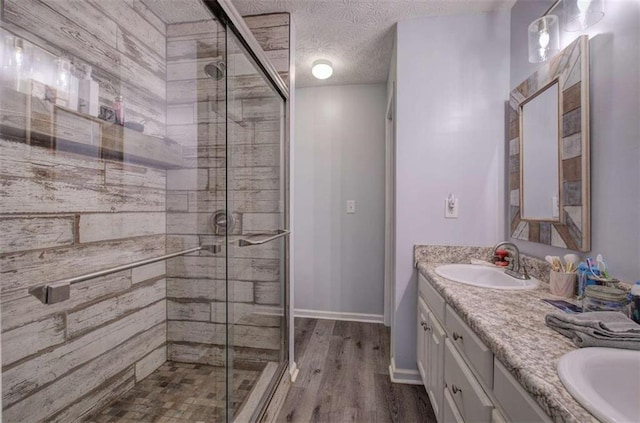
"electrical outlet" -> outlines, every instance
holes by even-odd
[[[445,218],[449,219],[453,219],[458,218],[459,208],[458,206],[459,202],[458,198],[447,198],[449,199],[445,199]]]
[[[349,214],[355,214],[356,211],[355,210],[356,205],[355,204],[355,200],[347,200],[346,205],[346,213]]]

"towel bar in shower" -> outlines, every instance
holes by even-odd
[[[268,237],[257,240],[246,239],[242,239],[238,240],[238,246],[241,247],[261,245],[280,238],[286,236],[290,234],[290,230],[279,230],[274,234],[254,234],[257,235],[266,235]]]
[[[200,246],[172,253],[157,257],[147,259],[86,274],[61,280],[47,284],[35,287],[29,290],[30,294],[35,296],[44,304],[53,304],[70,299],[70,286],[77,283],[98,277],[103,276],[157,262],[180,256],[199,251],[207,251],[214,254],[221,251],[221,245],[202,245]]]

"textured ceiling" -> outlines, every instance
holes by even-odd
[[[391,56],[393,39],[391,28],[397,22],[405,18],[465,13],[474,13],[511,8],[516,0],[368,0],[232,0],[235,6],[242,15],[287,12],[291,13],[296,26],[296,83],[298,87],[327,85],[382,82],[386,80]],[[320,58],[330,60],[334,66],[334,75],[327,80],[319,81],[311,76],[311,66],[313,61]]]

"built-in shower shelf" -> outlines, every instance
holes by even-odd
[[[48,101],[37,97],[24,94],[15,90],[2,87],[0,91],[0,136],[6,139],[61,151],[68,151],[96,158],[114,160],[162,168],[175,168],[182,167],[182,147],[174,141],[164,138],[155,137],[60,106],[52,104]]]

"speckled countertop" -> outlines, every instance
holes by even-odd
[[[561,299],[550,293],[548,283],[542,283],[536,290],[522,291],[501,291],[461,284],[438,276],[434,269],[441,263],[468,263],[471,258],[486,258],[486,248],[426,247],[416,247],[415,256],[419,272],[426,277],[449,304],[492,351],[494,355],[512,374],[555,422],[599,422],[588,411],[578,404],[564,387],[557,374],[556,365],[561,356],[577,348],[570,340],[547,327],[544,319],[546,314],[558,310],[539,300],[544,299]],[[544,273],[544,266],[538,262],[538,270]]]

